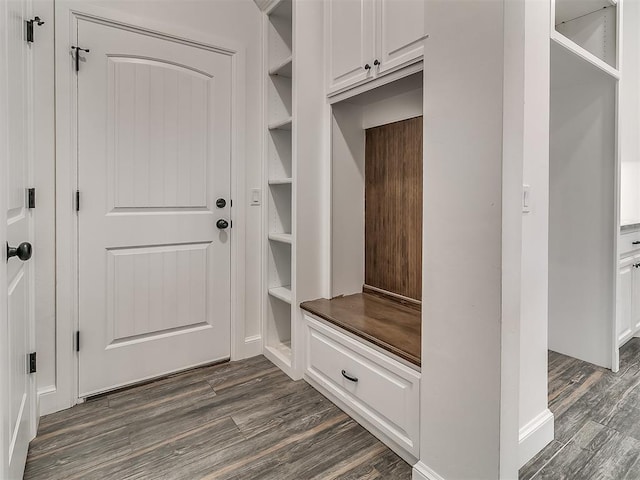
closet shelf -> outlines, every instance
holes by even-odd
[[[269,75],[275,75],[290,78],[292,77],[292,57],[291,55],[279,63],[275,65],[269,69]]]
[[[269,233],[269,240],[283,243],[292,244],[292,235],[288,233]]]
[[[269,295],[270,295],[289,304],[293,303],[292,302],[292,294],[290,286],[284,286],[280,287],[275,287],[268,290]]]
[[[619,70],[613,67],[590,52],[577,44],[562,34],[554,30],[551,33],[551,39],[553,43],[570,53],[577,58],[593,67],[599,71],[617,80],[620,79],[620,74]]]
[[[617,0],[581,0],[579,1],[556,1],[555,4],[556,9],[555,16],[555,23],[556,25],[573,20],[588,14],[597,12],[604,8],[617,5]]]
[[[292,184],[292,178],[279,178],[277,179],[270,179],[268,182],[269,185],[283,185]]]
[[[268,127],[270,131],[271,130],[291,130],[292,124],[292,118],[290,115],[288,118],[278,121],[270,123]]]

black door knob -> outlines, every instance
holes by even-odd
[[[26,261],[30,259],[32,255],[32,245],[27,242],[23,242],[17,247],[10,247],[7,242],[7,260],[13,256],[17,256],[21,261]]]
[[[217,208],[224,208],[226,205],[226,200],[223,198],[219,198],[216,200],[216,204]]]
[[[216,223],[217,228],[222,230],[228,228],[229,224],[226,220],[222,219],[218,219]]]

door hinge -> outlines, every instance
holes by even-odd
[[[80,351],[80,333],[81,332],[77,331],[75,333],[75,351],[78,352]]]
[[[79,212],[80,208],[80,194],[79,190],[76,190],[75,197],[75,206],[76,212]]]
[[[34,352],[28,354],[28,372],[29,374],[36,373],[37,368],[36,357],[36,352]]]
[[[36,204],[36,189],[34,188],[28,188],[27,191],[27,208],[31,209],[35,208]]]
[[[26,40],[29,44],[30,43],[34,42],[34,23],[35,23],[39,26],[43,25],[45,22],[41,20],[38,16],[37,16],[33,18],[33,19],[25,21],[26,27]]]

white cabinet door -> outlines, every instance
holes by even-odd
[[[328,64],[327,65],[327,81],[329,93],[335,92],[365,80],[373,75],[374,45],[374,3],[370,0],[331,0],[326,3],[325,19],[326,23]],[[364,69],[367,64],[372,68]]]
[[[376,16],[377,20],[377,39],[376,58],[381,62],[376,73],[381,73],[395,68],[401,65],[410,63],[420,58],[423,54],[423,41],[425,34],[425,4],[424,0],[378,0],[377,5],[378,11]]]
[[[627,340],[631,333],[634,297],[634,278],[637,274],[638,269],[634,267],[632,260],[623,263],[620,269],[620,280],[618,294],[617,332],[619,345]]]

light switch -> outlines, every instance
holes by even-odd
[[[259,189],[252,189],[251,192],[251,196],[250,205],[253,206],[260,206],[261,204],[261,190]]]
[[[523,188],[522,209],[523,213],[529,213],[531,210],[531,188],[530,186],[525,184]]]

